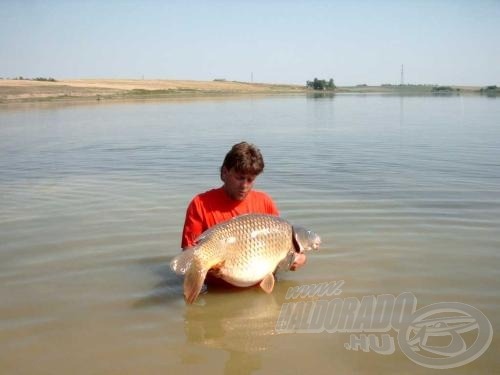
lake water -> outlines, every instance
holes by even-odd
[[[341,95],[321,97],[287,96],[124,103],[3,105],[0,111],[0,372],[4,374],[68,374],[263,373],[442,373],[411,361],[399,347],[396,327],[388,327],[385,334],[394,340],[394,353],[382,355],[371,347],[366,351],[348,346],[362,334],[349,332],[277,332],[276,326],[283,304],[318,300],[313,298],[285,299],[289,288],[318,283],[344,282],[339,295],[322,299],[362,300],[366,296],[413,294],[418,302],[417,310],[434,303],[455,302],[471,305],[490,320],[494,337],[488,349],[474,361],[454,369],[453,374],[500,372],[500,99],[475,96],[427,96]],[[307,265],[298,271],[282,274],[272,294],[268,295],[256,288],[241,290],[207,290],[192,307],[184,305],[181,279],[171,273],[167,263],[179,250],[185,208],[194,194],[220,185],[218,168],[230,146],[243,139],[258,144],[267,162],[264,174],[257,179],[256,188],[270,192],[285,218],[319,232],[323,241],[321,251],[309,255]],[[477,335],[489,335],[483,324],[480,331],[462,333],[469,348]],[[382,339],[383,331],[371,335]]]

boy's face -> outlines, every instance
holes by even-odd
[[[252,174],[248,174],[236,172],[233,168],[229,170],[223,166],[222,173],[222,179],[224,182],[223,188],[230,197],[235,200],[241,200],[245,199],[248,194],[252,189],[257,175]]]

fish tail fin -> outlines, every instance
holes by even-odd
[[[198,296],[202,288],[206,275],[208,271],[208,268],[204,268],[198,259],[192,259],[190,263],[189,267],[185,273],[184,282],[184,295],[187,303],[190,304],[194,302]]]

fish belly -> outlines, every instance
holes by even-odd
[[[240,287],[246,287],[254,285],[263,280],[266,275],[274,272],[278,264],[286,255],[288,251],[282,251],[272,254],[252,255],[248,257],[232,257],[226,260],[224,264],[219,271],[219,277],[232,285]]]

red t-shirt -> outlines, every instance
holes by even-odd
[[[193,246],[197,238],[207,229],[219,223],[230,219],[236,216],[249,213],[253,213],[270,214],[279,216],[279,212],[273,200],[264,192],[252,190],[243,201],[232,200],[222,188],[213,189],[195,196],[188,206],[183,230],[181,247],[184,249]]]

